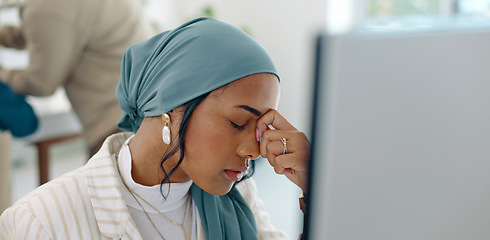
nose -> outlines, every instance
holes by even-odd
[[[240,145],[237,150],[238,155],[239,155],[244,158],[248,158],[249,159],[254,160],[260,157],[260,149],[259,142],[256,141],[255,135],[254,133],[251,137],[247,137]]]

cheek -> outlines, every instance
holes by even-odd
[[[211,158],[218,157],[222,153],[226,152],[230,147],[226,144],[230,144],[229,143],[223,134],[219,134],[218,132],[214,131],[200,131],[199,134],[186,141],[186,155],[188,151],[192,156],[204,158]]]
[[[186,130],[185,143],[185,155],[186,160],[194,164],[206,166],[207,165],[216,165],[223,158],[228,158],[230,153],[233,149],[231,136],[228,129],[217,121],[210,118],[202,118],[202,121],[190,121]]]
[[[226,129],[227,126],[217,126],[211,122],[213,120],[206,120],[209,122],[201,122],[197,124],[188,125],[185,138],[185,155],[184,160],[180,167],[191,180],[205,191],[212,194],[222,195],[229,191],[233,183],[225,179],[223,170],[229,167],[229,161],[233,158],[235,153],[234,146],[233,134],[230,134],[230,130]]]

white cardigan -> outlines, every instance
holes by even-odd
[[[107,138],[99,152],[90,159],[86,165],[51,181],[41,186],[18,201],[0,216],[0,239],[134,239],[142,239],[140,234],[133,220],[130,215],[125,201],[120,190],[119,177],[112,156],[132,133],[118,133]],[[287,239],[283,233],[274,229],[269,222],[269,217],[261,200],[257,198],[255,182],[249,178],[236,186],[252,210],[256,219],[259,236],[259,239]]]

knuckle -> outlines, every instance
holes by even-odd
[[[265,139],[269,139],[270,137],[271,131],[264,131],[262,134],[262,138]]]
[[[267,144],[265,148],[267,153],[270,153],[272,151],[272,147],[273,147],[271,143],[270,143],[268,144]]]

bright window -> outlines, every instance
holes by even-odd
[[[384,16],[396,16],[419,15],[427,15],[425,14],[435,15],[439,14],[441,10],[440,7],[442,0],[407,0],[403,1],[395,0],[369,0],[367,17]]]
[[[360,24],[369,19],[390,17],[436,16],[451,17],[455,16],[490,17],[490,0],[327,0],[326,28],[329,33],[337,34],[348,31],[354,26]]]
[[[368,2],[367,17],[388,16],[399,16],[422,15],[475,15],[490,16],[490,0],[401,0],[367,0]]]

